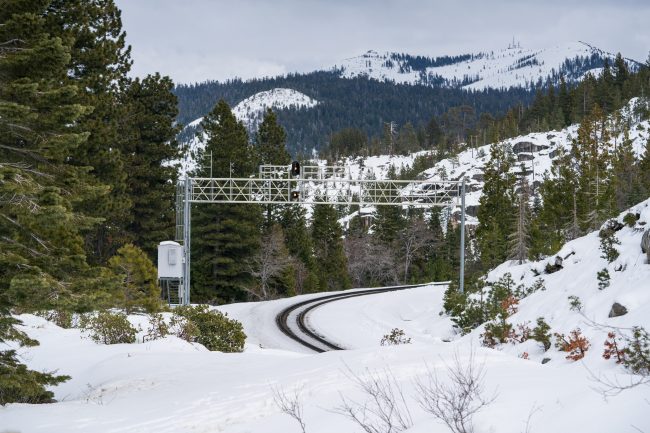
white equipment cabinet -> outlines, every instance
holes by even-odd
[[[158,278],[160,286],[162,290],[162,297],[168,301],[171,305],[183,303],[182,289],[184,257],[184,249],[179,243],[172,241],[163,241],[158,246]]]

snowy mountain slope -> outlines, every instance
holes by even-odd
[[[293,89],[283,88],[276,88],[268,91],[259,92],[243,100],[233,107],[232,111],[236,118],[243,123],[252,137],[262,121],[267,109],[280,110],[293,108],[306,109],[314,107],[320,102],[304,94]],[[202,133],[201,136],[192,138],[187,144],[187,149],[183,158],[179,162],[180,166],[179,171],[181,178],[188,172],[194,169],[196,166],[195,156],[197,152],[204,148],[204,142],[205,137]],[[189,123],[185,128],[194,129],[199,127],[203,117],[201,117]]]
[[[578,125],[573,125],[562,130],[528,134],[504,140],[499,143],[513,150],[519,162],[512,168],[512,173],[519,173],[523,164],[530,185],[535,185],[541,182],[545,174],[551,175],[550,171],[552,162],[560,148],[570,150],[572,141],[577,135]],[[455,157],[442,160],[422,174],[432,180],[458,179],[464,176],[468,179],[468,192],[466,201],[469,215],[475,216],[483,186],[483,169],[490,158],[490,144],[466,150]],[[622,143],[626,129],[633,148],[637,155],[643,154],[647,142],[650,138],[650,121],[641,120],[634,115],[633,107],[638,103],[645,103],[634,97],[620,113],[623,124],[629,123],[629,128],[617,128],[610,122],[610,129],[612,133],[611,144]],[[470,218],[469,222],[476,221]]]
[[[249,131],[256,131],[259,124],[263,119],[264,112],[269,108],[276,110],[292,108],[303,108],[308,109],[317,105],[318,101],[302,93],[292,89],[284,88],[277,88],[257,93],[245,99],[237,104],[232,110],[237,119],[243,122]]]
[[[452,63],[439,66],[421,67],[422,61],[416,68],[406,59],[395,53],[379,53],[371,50],[361,56],[345,59],[339,67],[342,77],[349,78],[364,76],[380,81],[390,81],[401,84],[418,84],[429,85],[442,83],[448,86],[477,90],[493,88],[528,87],[550,79],[554,82],[558,81],[561,72],[565,75],[565,79],[570,82],[579,81],[588,71],[598,75],[601,70],[602,59],[607,58],[612,61],[615,56],[582,42],[573,42],[540,49],[523,48],[515,43],[505,49],[487,51],[471,55],[457,56]],[[564,62],[577,60],[581,63],[576,70],[568,70]],[[639,66],[636,61],[628,60],[629,67],[634,69]]]
[[[489,273],[488,281],[496,281],[508,272],[516,283],[530,286],[540,277],[544,282],[546,290],[533,293],[521,300],[518,311],[508,319],[510,323],[517,324],[529,322],[533,328],[538,317],[543,317],[554,332],[566,334],[578,327],[592,344],[586,358],[590,365],[605,368],[609,361],[602,359],[603,345],[609,331],[615,329],[608,326],[629,330],[632,326],[641,326],[650,329],[650,265],[640,246],[644,231],[650,229],[650,198],[628,210],[640,217],[633,227],[625,226],[615,234],[621,244],[615,247],[621,255],[610,264],[601,256],[599,232],[594,232],[565,244],[555,256],[563,258],[562,269],[550,274],[544,272],[546,264],[554,261],[554,257],[535,262],[520,264],[513,262],[505,262]],[[502,349],[516,356],[526,351],[532,360],[540,360],[548,356],[552,361],[567,364],[565,353],[554,351],[544,352],[538,343],[530,341],[522,344],[504,345]],[[603,269],[607,269],[611,278],[609,287],[599,291],[597,273]],[[614,302],[626,307],[627,313],[619,317],[609,317]],[[569,296],[576,296],[582,305],[581,310],[572,309]],[[627,211],[620,214],[617,219],[621,224]],[[482,327],[472,333],[475,337],[483,331]]]

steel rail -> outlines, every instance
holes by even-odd
[[[395,286],[362,290],[340,293],[313,298],[309,300],[299,302],[283,309],[276,317],[276,324],[282,333],[304,346],[318,353],[322,353],[331,350],[345,350],[345,348],[339,346],[329,341],[309,328],[306,323],[306,318],[309,313],[322,305],[341,300],[357,297],[402,290],[433,285],[444,285],[450,282],[437,282],[432,283],[409,285]],[[306,339],[292,330],[288,323],[290,314],[303,307],[307,307],[303,311],[299,312],[296,318],[296,324],[301,333],[307,336],[310,339]],[[328,348],[328,350],[311,343],[311,339]]]

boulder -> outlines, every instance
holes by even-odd
[[[645,231],[642,237],[641,244],[641,249],[643,253],[648,253],[649,250],[650,252],[650,229]]]
[[[538,152],[542,150],[548,149],[549,146],[545,145],[540,145],[527,141],[521,141],[514,144],[512,148],[513,153],[518,154],[522,152]]]
[[[547,274],[551,274],[560,270],[563,269],[563,264],[562,266],[563,261],[562,257],[558,256],[556,256],[554,260],[554,264],[548,263],[546,264],[545,271]]]
[[[644,252],[647,256],[647,261],[649,265],[650,263],[650,229],[649,229],[644,232],[644,233],[642,237],[641,243],[641,247],[643,254]]]
[[[612,306],[608,316],[610,318],[622,316],[628,313],[628,311],[626,307],[616,302],[612,305]]]

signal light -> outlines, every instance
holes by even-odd
[[[300,165],[298,161],[293,161],[291,165],[291,175],[294,176],[294,177],[299,175],[300,173]]]
[[[300,194],[298,190],[294,190],[292,191],[291,192],[291,200],[298,200],[300,198]]]

